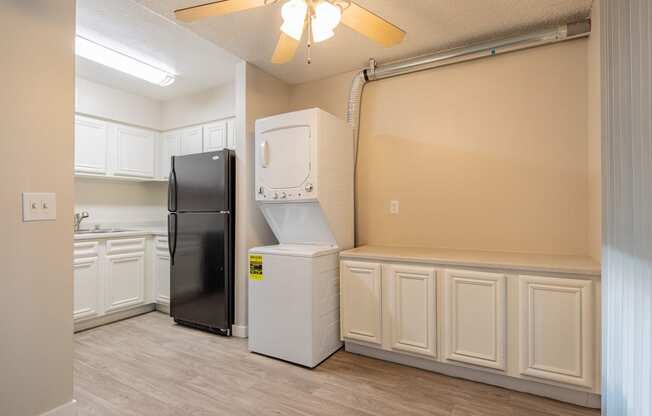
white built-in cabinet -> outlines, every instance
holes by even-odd
[[[563,383],[592,388],[594,377],[594,347],[593,328],[597,318],[593,305],[593,282],[589,280],[564,279],[525,275],[519,277],[518,297],[519,313],[519,370],[521,375]]]
[[[391,350],[408,352],[434,358],[436,351],[435,337],[436,325],[436,300],[435,269],[431,267],[420,267],[408,265],[394,264],[385,266],[388,276],[389,306],[392,318],[391,327]]]
[[[168,305],[170,304],[170,257],[168,247],[168,238],[166,237],[160,236],[155,238],[154,247],[154,265],[153,265],[155,284],[155,300],[157,304]]]
[[[597,274],[576,275],[558,272],[547,275],[491,270],[457,268],[452,265],[440,266],[435,264],[394,262],[343,256],[340,271],[342,338],[348,343],[450,365],[454,367],[484,371],[498,377],[511,377],[592,393],[599,393],[596,327],[599,327],[599,292],[596,287]]]
[[[170,169],[170,159],[174,156],[236,148],[235,118],[231,118],[190,127],[161,132],[103,120],[77,114],[75,121],[75,175],[118,180],[155,181],[168,179]]]
[[[107,122],[77,115],[75,118],[75,144],[74,148],[75,166],[75,171],[80,173],[97,174],[107,174],[107,152],[109,131]]]
[[[113,317],[120,318],[131,310],[156,304],[168,309],[170,301],[170,264],[167,240],[167,236],[161,235],[151,237],[146,236],[113,238],[109,237],[101,239],[75,241],[74,246],[73,271],[74,285],[74,305],[73,316],[76,325],[85,328],[99,317],[105,323]]]
[[[444,327],[445,351],[445,360],[501,370],[506,370],[506,315],[507,303],[506,278],[505,274],[463,270],[456,270],[446,269],[444,273],[444,296],[446,307]]]
[[[369,343],[378,344],[382,343],[381,288],[381,268],[380,264],[350,261],[344,261],[341,267],[341,309],[342,333],[345,338]]]

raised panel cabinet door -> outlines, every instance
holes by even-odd
[[[74,303],[73,316],[75,320],[86,318],[98,315],[100,309],[99,296],[99,282],[100,276],[99,259],[96,255],[95,257],[75,258],[73,263],[74,287]]]
[[[381,265],[376,263],[349,261],[343,261],[341,268],[340,288],[341,292],[341,304],[342,336],[347,339],[377,344],[382,343],[381,324]]]
[[[117,254],[106,256],[107,260],[105,288],[106,286],[106,311],[110,312],[144,303],[145,258],[145,252]]]
[[[205,152],[222,150],[227,147],[227,123],[223,120],[218,122],[211,123],[203,126],[203,151]]]
[[[171,160],[172,156],[177,156],[181,154],[181,131],[170,131],[162,134],[161,139],[161,145],[162,147],[160,165],[160,176],[165,179],[168,179],[171,169]]]
[[[108,130],[107,123],[103,121],[81,116],[75,116],[75,144],[74,149],[75,171],[82,173],[106,174],[107,170],[107,146]]]
[[[116,168],[114,174],[122,176],[153,178],[155,173],[154,170],[155,143],[156,137],[154,132],[142,129],[138,129],[120,125],[116,127]]]
[[[203,130],[201,126],[196,127],[192,127],[181,130],[181,154],[183,155],[199,153],[203,153]]]
[[[156,280],[155,284],[156,290],[156,297],[155,302],[163,304],[170,304],[170,258],[167,252],[156,250],[154,257],[154,275]]]
[[[445,294],[444,298],[446,315],[444,333],[446,349],[445,358],[448,360],[501,370],[506,370],[506,310],[507,306],[506,289],[506,278],[503,274],[461,270],[446,270],[444,280]]]
[[[435,279],[436,273],[434,268],[403,265],[388,265],[387,269],[389,273],[390,297],[392,305],[392,349],[423,355],[432,358],[436,355],[435,337],[436,325],[436,290]]]
[[[593,359],[594,349],[593,327],[595,317],[593,311],[593,282],[589,280],[555,278],[521,275],[519,279],[519,328],[520,334],[519,347],[520,375],[535,377],[539,379],[592,388],[594,380],[594,363]]]
[[[237,140],[235,126],[235,118],[232,119],[228,120],[227,121],[227,147],[230,149],[235,150],[237,145]]]

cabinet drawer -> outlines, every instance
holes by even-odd
[[[80,258],[96,257],[98,254],[98,249],[99,241],[85,241],[83,242],[75,242],[73,246],[73,255],[75,259]]]
[[[127,238],[125,239],[108,240],[106,244],[106,253],[109,254],[127,253],[145,251],[145,238]]]

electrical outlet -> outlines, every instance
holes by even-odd
[[[56,194],[52,193],[31,193],[25,192],[22,194],[23,204],[23,222],[34,221],[39,221],[56,220]]]
[[[390,203],[390,214],[394,214],[394,215],[399,213],[399,201],[397,200],[391,200]]]

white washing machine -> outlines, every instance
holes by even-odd
[[[341,347],[339,319],[339,265],[338,252],[353,247],[353,137],[351,127],[343,121],[319,109],[310,109],[256,120],[256,199],[263,214],[279,242],[278,245],[253,248],[249,252],[249,347],[251,351],[313,368]]]

